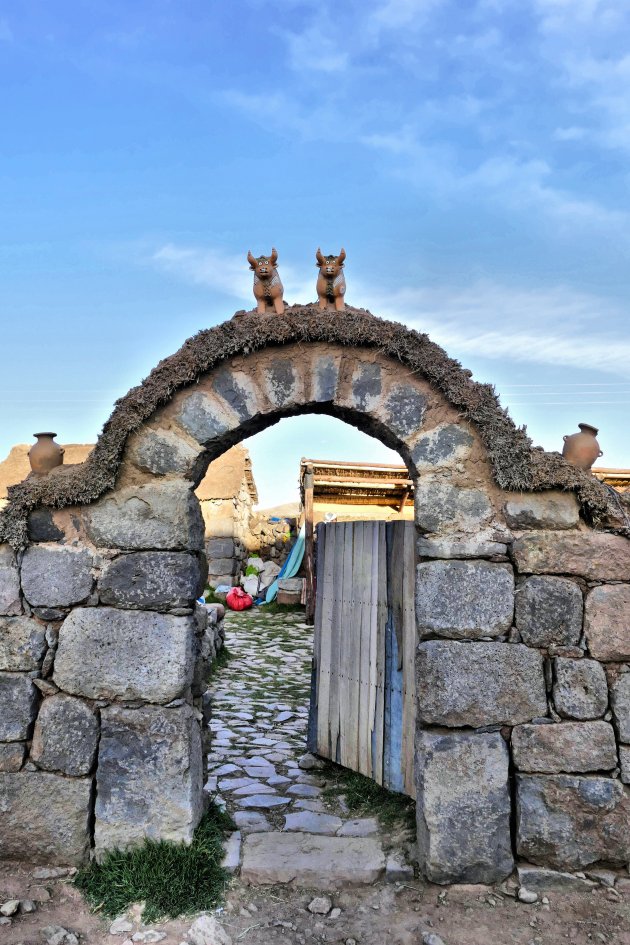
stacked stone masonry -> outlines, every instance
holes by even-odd
[[[82,862],[90,852],[136,843],[144,836],[189,840],[202,812],[207,671],[221,643],[220,612],[195,605],[206,572],[206,552],[216,561],[234,559],[234,547],[204,548],[204,524],[193,489],[207,463],[235,443],[288,415],[315,410],[343,418],[398,450],[416,481],[417,569],[417,704],[416,762],[418,845],[421,871],[434,882],[497,882],[512,872],[515,858],[549,870],[580,870],[596,864],[622,868],[630,862],[630,540],[586,525],[570,493],[512,494],[497,488],[480,435],[427,381],[374,350],[312,343],[232,356],[188,389],[179,390],[127,443],[115,488],[90,505],[32,512],[29,547],[21,553],[0,546],[0,839],[4,855],[50,862]]]

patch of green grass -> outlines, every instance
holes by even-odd
[[[108,917],[115,917],[125,912],[133,903],[145,902],[143,921],[147,923],[214,908],[221,902],[229,874],[220,866],[224,853],[222,843],[224,838],[234,827],[230,817],[213,804],[195,831],[191,845],[160,841],[146,840],[142,846],[128,851],[113,850],[107,853],[101,863],[94,862],[79,871],[74,880],[75,884],[84,894],[92,906]]]
[[[407,796],[384,788],[371,779],[360,774],[336,765],[331,765],[330,775],[334,778],[334,783],[324,790],[324,795],[331,797],[343,794],[351,814],[357,816],[375,815],[383,826],[391,826],[398,823],[415,831],[415,805],[413,800]]]
[[[273,600],[271,603],[262,604],[258,606],[257,610],[262,614],[279,614],[299,612],[305,613],[305,607],[301,604],[280,604]]]
[[[224,645],[219,651],[211,665],[208,675],[208,680],[214,677],[219,672],[224,669],[233,656],[232,652]]]
[[[208,586],[205,590],[204,594],[204,598],[206,603],[219,603],[225,605],[225,595],[220,597],[216,595],[214,589]]]

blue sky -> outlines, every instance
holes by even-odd
[[[0,163],[0,342],[3,352],[0,382],[0,455],[38,429],[56,429],[61,441],[93,441],[116,399],[197,330],[220,322],[251,301],[251,278],[244,256],[278,247],[287,300],[305,302],[314,298],[314,251],[346,249],[347,301],[427,332],[482,380],[493,382],[517,423],[525,423],[534,441],[551,450],[582,420],[600,427],[605,466],[630,466],[628,416],[630,405],[630,53],[630,7],[622,0],[323,0],[234,0],[230,3],[193,0],[0,2],[0,84],[2,108]],[[310,418],[307,427],[285,421],[254,443],[256,472],[265,500],[278,502],[296,480],[295,460],[305,452],[360,459],[386,454],[326,418]],[[277,475],[277,452],[284,456],[286,473]]]

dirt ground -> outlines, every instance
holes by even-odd
[[[311,914],[307,907],[319,892],[282,887],[243,887],[237,879],[228,891],[226,903],[218,916],[235,945],[303,945],[322,942],[355,945],[423,945],[423,934],[433,932],[447,945],[544,945],[602,943],[630,945],[630,880],[623,880],[621,893],[597,886],[587,893],[548,893],[548,901],[527,905],[482,886],[436,887],[415,880],[401,885],[380,883],[368,888],[341,891],[330,896],[334,906],[342,911],[336,918]],[[50,896],[50,900],[37,903],[35,913],[13,917],[10,925],[0,925],[0,942],[4,945],[46,945],[45,926],[60,926],[76,934],[81,945],[115,945],[149,929],[165,933],[162,945],[178,945],[185,942],[191,919],[141,926],[137,909],[131,910],[134,921],[133,931],[116,935],[109,934],[110,923],[93,914],[69,880],[37,880],[26,866],[6,864],[0,866],[0,901]],[[151,935],[143,941],[156,940]]]

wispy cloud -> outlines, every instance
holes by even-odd
[[[481,281],[463,288],[441,287],[421,289],[403,288],[388,295],[362,290],[359,302],[380,315],[396,319],[428,334],[453,356],[471,355],[508,362],[563,366],[581,370],[590,369],[630,378],[630,341],[627,334],[630,312],[602,297],[577,292],[566,287],[543,289],[524,289],[490,281]]]
[[[603,297],[578,292],[564,286],[532,289],[485,280],[457,288],[451,286],[384,288],[356,278],[350,284],[348,302],[370,309],[379,316],[395,319],[426,333],[455,357],[470,355],[510,362],[565,366],[581,370],[590,369],[630,378],[630,343],[627,333],[630,311]],[[243,256],[226,254],[211,247],[183,247],[170,243],[155,251],[150,258],[151,263],[176,278],[215,289],[246,304],[253,307],[252,278]],[[287,301],[305,303],[315,299],[313,275],[279,260]]]
[[[172,243],[168,243],[158,249],[151,255],[150,260],[153,264],[164,271],[193,284],[209,286],[229,296],[240,299],[246,298],[251,289],[246,260],[242,257],[227,254],[217,249],[182,246],[178,246]]]
[[[279,35],[286,41],[289,54],[289,64],[293,69],[303,73],[313,71],[327,73],[336,73],[343,72],[349,65],[349,54],[336,30],[325,31],[318,25],[313,24],[301,32],[279,31]]]
[[[245,254],[229,254],[212,247],[184,246],[168,243],[151,253],[144,261],[177,278],[196,285],[206,286],[247,304],[247,308],[253,307],[255,303],[252,290],[253,279]],[[281,258],[278,265],[285,291],[285,298],[289,303],[311,301],[315,294],[313,277],[308,281],[304,278],[292,267],[283,263]]]
[[[395,30],[405,27],[420,25],[430,13],[440,6],[444,4],[444,0],[385,0],[385,2],[378,5],[369,18],[369,25],[373,28]]]

